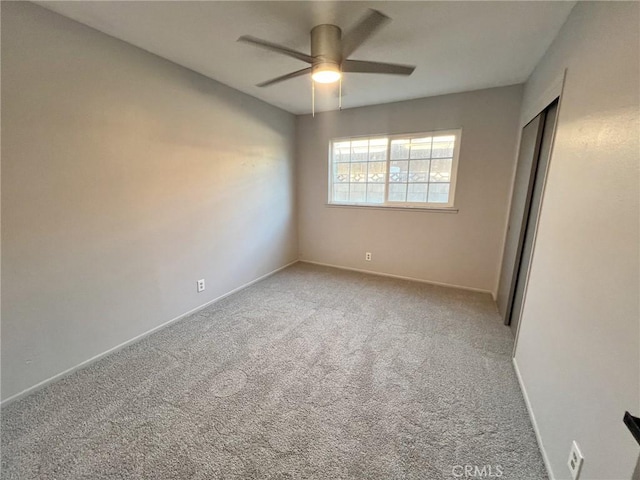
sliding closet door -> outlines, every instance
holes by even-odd
[[[517,162],[506,241],[504,251],[497,300],[498,309],[508,325],[515,285],[516,269],[520,259],[524,237],[523,226],[525,222],[525,213],[528,209],[531,196],[533,172],[539,153],[544,121],[544,111],[523,128]]]
[[[542,198],[547,169],[550,157],[551,148],[557,113],[557,102],[555,102],[545,110],[545,118],[539,155],[534,175],[533,185],[529,209],[526,223],[524,227],[524,237],[521,256],[516,279],[510,316],[508,320],[514,334],[517,332],[531,259]]]
[[[528,124],[523,129],[511,207],[497,302],[505,324],[510,325],[514,334],[517,332],[533,249],[536,227],[538,219],[557,115],[558,105],[557,99]]]

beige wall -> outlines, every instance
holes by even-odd
[[[2,2],[2,398],[7,398],[297,259],[297,232],[295,223],[293,143],[295,132],[294,116],[120,41],[29,3]],[[207,290],[196,293],[196,279],[206,278]]]
[[[566,81],[560,107],[554,149],[552,153],[516,351],[516,361],[535,419],[546,457],[556,479],[571,478],[566,464],[572,440],[577,440],[585,457],[581,480],[630,479],[640,450],[622,421],[624,411],[640,412],[639,220],[640,216],[639,169],[640,143],[639,4],[628,2],[579,2],[562,30],[526,84],[522,111],[530,111],[566,68]]]
[[[505,229],[511,179],[513,175],[522,87],[512,86],[318,114],[297,117],[297,142],[300,258],[304,260],[409,277],[429,281],[495,292]],[[462,134],[455,201],[458,213],[444,213],[327,206],[328,158],[328,145],[331,138],[386,133],[404,133],[462,128]],[[373,260],[367,263],[364,258],[366,251],[372,252]]]

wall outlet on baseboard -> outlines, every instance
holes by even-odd
[[[366,252],[365,255],[365,259],[366,261],[370,261],[372,260],[372,256],[371,252]]]
[[[571,473],[573,480],[578,480],[581,470],[584,458],[576,442],[573,441],[570,452],[569,459],[567,464]]]
[[[201,292],[205,290],[205,280],[203,279],[201,279],[197,281],[197,292]]]

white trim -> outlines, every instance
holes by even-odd
[[[549,460],[543,445],[542,439],[532,407],[523,381],[515,357],[512,359],[513,365],[524,400],[534,431],[538,445],[540,451],[550,480],[556,480]]]
[[[384,272],[380,272],[343,266],[308,260],[299,259],[299,262],[340,269],[386,277],[412,281],[439,286],[489,294],[493,293],[489,290],[481,289],[473,287],[464,286],[428,280],[418,278],[393,274]]]
[[[149,330],[82,362],[77,365],[55,375],[1,401],[0,407],[4,407],[9,404],[22,398],[70,374],[128,346],[166,327],[211,305],[272,275],[298,262],[298,259],[276,269],[213,299]]]
[[[372,204],[350,204],[328,203],[324,206],[332,208],[360,208],[367,209],[390,210],[415,211],[439,213],[458,213],[460,209],[454,208],[441,208],[421,207],[405,206],[379,205],[375,206]]]

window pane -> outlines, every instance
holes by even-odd
[[[388,139],[384,138],[380,138],[378,139],[371,139],[369,142],[369,161],[386,161]]]
[[[391,145],[391,160],[400,159],[408,159],[410,150],[410,141],[406,139],[400,139],[396,140],[392,140]]]
[[[367,184],[367,194],[366,203],[384,203],[384,190],[385,184]]]
[[[366,203],[366,189],[367,185],[364,183],[359,184],[351,184],[350,187],[349,202],[356,203]]]
[[[441,183],[437,184],[429,184],[428,197],[428,203],[448,203],[449,193],[449,188],[450,184],[446,183]]]
[[[411,148],[410,159],[426,159],[430,158],[431,154],[431,147],[432,137],[426,137],[424,138],[416,138],[412,139],[411,144]]]
[[[349,202],[349,184],[341,184],[339,185],[334,185],[333,190],[333,201],[342,202]]]
[[[427,196],[427,192],[428,184],[409,184],[408,187],[407,198],[407,202],[426,202]]]
[[[435,159],[431,161],[430,182],[451,182],[451,175],[452,159]]]
[[[368,182],[377,183],[385,183],[386,178],[386,162],[368,162]]]
[[[331,201],[337,203],[383,205],[387,202],[395,206],[427,204],[448,204],[453,192],[450,192],[453,173],[453,155],[458,139],[457,134],[450,135],[442,131],[422,134],[418,137],[413,134],[408,134],[394,138],[379,136],[369,138],[359,137],[335,141],[331,144],[330,173]]]
[[[334,165],[334,183],[342,183],[349,182],[349,177],[350,165],[347,163],[340,163]]]
[[[333,154],[335,162],[349,162],[350,158],[350,142],[338,142],[334,143]]]
[[[407,184],[389,184],[389,202],[406,202],[406,196]]]
[[[350,176],[350,182],[366,182],[367,174],[367,163],[362,162],[360,163],[351,163]]]
[[[449,136],[441,136],[433,138],[432,158],[453,157],[453,153],[455,138],[456,137],[451,135]]]
[[[354,162],[367,161],[368,153],[368,140],[360,140],[356,141],[351,141],[351,161]]]
[[[406,182],[408,174],[408,161],[391,161],[390,164],[389,178],[389,182],[395,183],[400,182]]]
[[[429,175],[429,168],[430,160],[411,160],[409,167],[409,182],[427,182]]]

